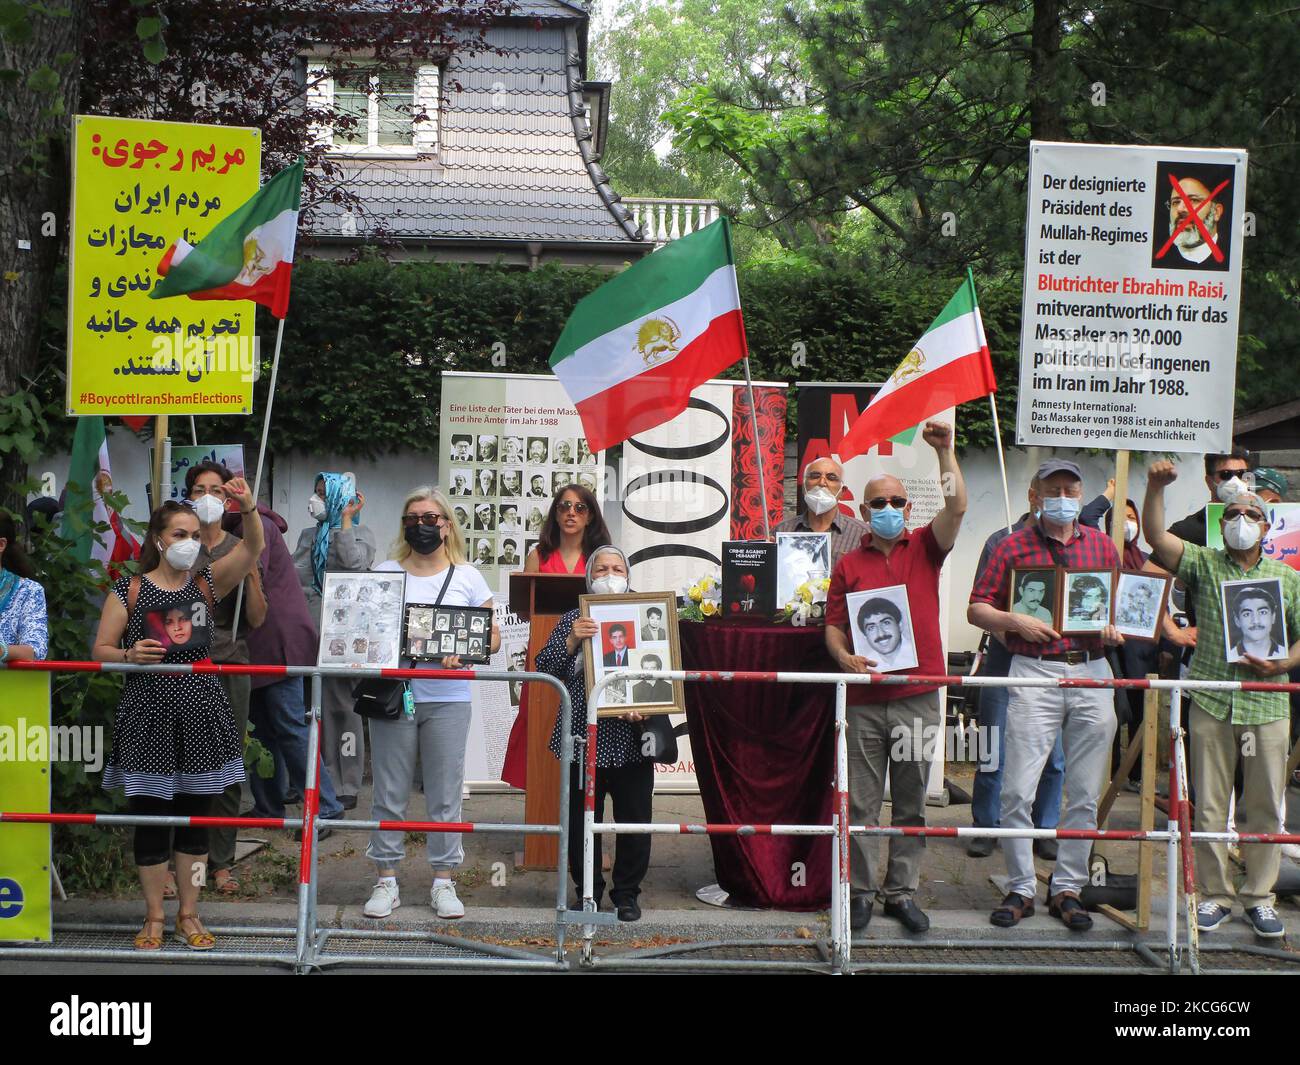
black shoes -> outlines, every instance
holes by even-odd
[[[867,895],[857,895],[850,898],[850,928],[852,932],[858,932],[866,929],[871,919],[873,911],[873,899]]]
[[[341,795],[337,797],[344,810],[354,810],[357,806],[357,797],[354,793],[350,795]]]
[[[636,900],[626,900],[616,904],[616,911],[619,922],[633,922],[637,921],[641,918],[642,914],[641,910]]]
[[[1033,845],[1033,851],[1035,855],[1048,861],[1056,861],[1058,854],[1058,840],[1051,838],[1039,838],[1034,840]]]
[[[966,850],[968,856],[974,858],[982,858],[989,857],[996,847],[996,839],[992,837],[977,837],[970,840]]]
[[[899,920],[909,932],[922,933],[928,931],[930,926],[929,919],[910,896],[885,902],[883,910],[886,916],[893,917]]]
[[[318,842],[328,838],[333,834],[333,829],[328,826],[319,826],[317,830],[317,840]],[[297,829],[294,834],[294,842],[302,842],[302,829]]]

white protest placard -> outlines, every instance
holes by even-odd
[[[1245,150],[1120,146],[1031,142],[1017,434],[1018,444],[1184,452],[1226,452],[1231,446],[1246,170]]]

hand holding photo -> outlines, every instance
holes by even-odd
[[[916,668],[919,662],[912,628],[907,590],[905,584],[849,593],[845,596],[855,654],[875,663],[870,670],[883,673]]]
[[[1112,591],[1114,583],[1114,572],[1110,570],[1082,569],[1067,569],[1064,573],[1062,597],[1060,631],[1062,635],[1099,633],[1111,623]]]
[[[681,668],[676,615],[672,593],[651,593],[592,594],[580,596],[579,603],[581,616],[597,622],[595,637],[582,641],[587,687],[589,692],[609,673],[620,670],[647,669],[653,671]],[[598,701],[599,713],[609,713],[606,707],[622,707],[618,712],[657,713],[683,712],[684,704],[683,685],[678,681],[637,679],[610,683],[602,691]]]
[[[1276,578],[1222,582],[1220,587],[1224,630],[1224,643],[1227,661],[1231,663],[1242,662],[1247,655],[1264,660],[1278,660],[1287,658],[1289,646],[1285,613],[1286,606],[1281,580]]]
[[[1159,638],[1161,620],[1165,614],[1170,580],[1165,577],[1149,572],[1125,570],[1120,573],[1116,582],[1114,623],[1119,633],[1129,639],[1152,641]]]
[[[1060,572],[1054,568],[1014,568],[1011,573],[1010,612],[1030,617],[1054,626],[1056,622],[1055,612],[1059,597]]]

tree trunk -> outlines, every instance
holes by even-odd
[[[24,17],[31,34],[23,41],[17,33],[0,42],[0,67],[16,71],[18,76],[0,80],[0,248],[0,397],[11,398],[39,368],[40,323],[65,241],[69,215],[71,121],[77,107],[82,35],[86,24],[90,0],[65,0],[52,8],[66,13],[52,16],[30,8]],[[26,460],[11,448],[0,457],[0,493],[8,503],[12,485],[26,478]]]
[[[1031,33],[1030,111],[1031,137],[1038,140],[1065,141],[1065,125],[1058,99],[1060,89],[1057,72],[1061,47],[1061,20],[1059,0],[1034,0]]]

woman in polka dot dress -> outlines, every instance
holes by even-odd
[[[192,816],[207,814],[211,798],[244,778],[241,737],[237,733],[230,705],[215,674],[128,674],[115,719],[113,748],[104,772],[104,789],[123,788],[133,815]],[[188,505],[168,500],[152,513],[141,553],[139,577],[122,577],[105,600],[93,653],[95,660],[139,664],[181,664],[206,660],[212,640],[211,606],[233,591],[254,568],[265,543],[261,520],[244,521],[241,545],[199,572],[191,573],[200,545],[200,521]],[[208,843],[206,828],[136,827],[134,853],[147,905],[146,920],[134,943],[139,950],[160,950],[165,926],[163,899],[173,830],[179,904],[175,935],[193,950],[210,950],[216,943],[197,916],[197,900],[205,878]],[[222,487],[245,516],[256,514],[251,491],[243,478],[233,478]]]

